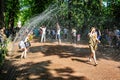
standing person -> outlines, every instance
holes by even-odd
[[[36,28],[33,29],[33,35],[34,33],[35,37],[38,37],[39,35],[39,30]]]
[[[6,40],[6,36],[4,32],[4,28],[0,30],[0,45],[4,46],[4,41]]]
[[[63,29],[64,35],[64,39],[67,39],[68,37],[68,29],[66,28]]]
[[[91,53],[89,57],[89,60],[90,62],[92,57],[95,63],[95,67],[97,65],[96,56],[97,44],[100,42],[97,37],[97,33],[95,27],[92,27],[90,33],[88,34],[89,38],[89,46]]]
[[[73,28],[71,34],[72,32],[72,42],[75,43],[76,43],[76,33],[77,33],[76,29]]]
[[[58,42],[58,44],[61,44],[61,38],[60,34],[61,28],[60,30],[60,26],[57,22],[56,29],[56,34]]]
[[[114,32],[116,38],[119,39],[120,35],[120,31],[119,28],[118,30],[116,26]]]
[[[80,34],[77,34],[77,43],[79,44],[81,36]]]
[[[46,40],[46,28],[47,27],[43,26],[39,28],[42,30],[41,41],[41,42],[45,42]]]
[[[49,29],[47,29],[47,37],[49,41],[51,37],[51,30]]]
[[[55,29],[52,29],[51,31],[52,39],[55,39],[55,33],[56,35]]]
[[[97,35],[98,40],[101,40],[101,31],[98,29],[96,29]]]

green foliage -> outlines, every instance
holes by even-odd
[[[57,17],[62,25],[63,23],[63,26],[69,26],[78,28],[82,28],[84,26],[82,25],[87,25],[89,27],[94,25],[95,26],[101,28],[108,27],[112,27],[113,25],[117,25],[119,28],[120,24],[119,22],[120,20],[120,0],[4,0],[5,6],[4,18],[6,26],[9,27],[17,26],[17,22],[20,20],[22,23],[22,25],[28,20],[32,17],[36,15],[41,13],[48,8],[49,5],[52,5],[57,4],[59,8],[60,7],[61,7],[61,11],[57,16]],[[108,5],[105,6],[103,5],[103,2]]]
[[[5,0],[4,4],[5,3],[4,7],[5,5],[5,10],[4,15],[5,15],[4,19],[5,21],[6,27],[13,28],[17,20],[20,6],[19,5],[19,1],[17,0]]]
[[[5,57],[8,51],[7,47],[8,41],[9,40],[5,40],[3,44],[0,45],[0,66],[4,63]]]
[[[19,20],[22,21],[22,25],[24,25],[24,23],[32,17],[43,12],[44,10],[48,8],[49,5],[55,2],[55,0],[19,0],[20,4],[21,9],[20,7],[20,9]]]

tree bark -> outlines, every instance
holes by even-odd
[[[1,28],[5,26],[4,23],[4,0],[0,0],[0,28]]]

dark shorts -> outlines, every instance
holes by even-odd
[[[57,34],[57,39],[61,39],[60,34]]]

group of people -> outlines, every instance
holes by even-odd
[[[116,26],[113,30],[111,29],[104,29],[106,30],[102,32],[102,35],[100,31],[101,30],[99,30],[94,27],[93,26],[88,34],[89,38],[89,47],[91,51],[91,53],[89,57],[89,60],[90,62],[92,57],[95,63],[95,65],[97,65],[96,56],[95,52],[96,52],[98,44],[104,39],[106,41],[107,41],[108,44],[111,48],[111,46],[115,46],[115,48],[118,47],[116,48],[120,48],[120,31],[119,28],[118,30]]]
[[[89,57],[89,61],[91,61],[92,57],[95,63],[96,66],[98,64],[96,60],[96,52],[98,44],[104,40],[110,45],[108,46],[114,46],[112,45],[119,47],[120,49],[120,30],[115,27],[114,29],[106,29],[102,31],[99,31],[101,30],[94,28],[96,27],[92,27],[89,32],[88,34],[89,42],[89,47],[91,52]],[[71,32],[66,28],[65,28],[62,30],[58,22],[56,24],[56,28],[51,30],[46,28],[43,24],[42,28],[41,26],[38,31],[34,31],[38,29],[34,29],[33,31],[33,35],[38,36],[40,36],[40,40],[41,38],[40,42],[46,42],[46,34],[48,38],[56,39],[59,45],[60,43],[61,45],[61,40],[62,38],[64,39],[68,39],[68,34],[70,34],[72,41],[72,43],[77,43],[77,41],[80,41],[81,35],[82,34],[78,33],[80,31],[78,31],[74,28],[72,28]],[[27,53],[29,49],[30,45],[31,47],[30,40],[31,33],[26,33],[25,35],[27,36],[22,40],[19,42],[19,47],[22,51],[21,56],[21,58],[25,58],[27,57]],[[5,32],[4,28],[0,30],[0,45],[3,44],[5,43],[3,43],[6,38]],[[61,37],[61,33],[62,35],[63,37]],[[63,35],[62,33],[63,30]]]
[[[47,39],[47,40],[54,39],[52,40],[56,39],[58,42],[59,45],[61,42],[61,38],[67,39],[68,37],[68,29],[66,28],[63,29],[63,36],[61,36],[62,32],[62,30],[59,24],[60,23],[56,23],[56,28],[54,29],[49,29],[44,26],[40,27],[39,29],[35,28],[33,31],[33,33],[36,37],[40,37],[40,42],[46,42],[46,37]]]
[[[90,33],[88,33],[89,39],[89,45],[91,52],[90,56],[89,57],[89,61],[91,61],[92,57],[95,63],[96,66],[97,64],[96,57],[95,53],[97,49],[97,44],[101,42],[100,41],[98,38],[96,30],[94,27],[92,27]],[[23,51],[21,55],[21,58],[24,58],[22,57],[26,58],[27,50],[29,49],[26,49],[30,46],[26,46],[25,42],[27,42],[29,38],[29,33],[28,36],[24,39],[26,40],[22,41],[24,40],[20,41],[20,46]],[[61,29],[59,24],[57,22],[56,27],[56,37],[58,41],[58,44],[61,44],[61,40],[60,31]],[[41,42],[45,42],[46,40],[46,28],[47,27],[43,26],[39,28],[42,30],[41,35]],[[77,34],[76,36],[77,31],[74,29],[72,29],[72,33],[71,31],[73,42],[77,41],[76,40],[76,38]]]
[[[29,49],[29,48],[31,45],[30,41],[30,37],[31,33],[27,33],[26,31],[25,37],[26,38],[24,38],[20,41],[18,45],[19,47],[22,51],[21,55],[21,59],[24,58],[28,57],[27,56],[27,53]],[[46,40],[46,28],[47,27],[43,26],[41,28],[40,26],[40,31],[41,37],[40,35],[41,39],[41,42],[45,42]],[[60,33],[60,29],[61,31],[59,24],[57,22],[56,26],[57,34],[56,34],[58,42],[59,45],[61,42]]]
[[[33,34],[37,37],[40,37],[40,42],[46,42],[47,39],[47,41],[52,40],[57,40],[59,45],[61,42],[62,41],[67,41],[69,38],[69,42],[70,41],[73,43],[81,42],[80,41],[81,36],[79,32],[81,31],[74,29],[76,28],[72,28],[71,32],[69,29],[65,28],[61,27],[63,28],[60,27],[59,23],[56,23],[56,27],[51,29],[49,28],[44,27],[46,26],[39,27],[41,28],[36,28],[33,30]]]
[[[114,29],[107,29],[109,28],[105,29],[102,33],[104,34],[102,35],[104,40],[108,43],[109,46],[116,47],[120,48],[119,45],[120,47],[120,30],[118,29],[116,28],[118,27],[114,27]]]
[[[97,63],[98,64],[96,60],[96,52],[98,44],[101,42],[102,38],[104,38],[103,36],[104,33],[105,35],[105,39],[108,40],[108,43],[111,44],[109,41],[110,39],[110,34],[109,36],[110,32],[106,33],[106,35],[103,31],[103,34],[102,34],[99,29],[97,29],[94,27],[92,27],[89,32],[88,34],[89,42],[89,47],[91,52],[89,58],[90,63],[92,58],[93,59],[96,67]],[[44,26],[40,27],[39,32],[41,39],[40,41],[42,42],[46,42],[46,35],[47,33],[48,37],[51,37],[57,39],[59,45],[60,43],[61,45],[61,28],[59,24],[60,23],[56,23],[56,29],[54,30],[55,29],[51,30],[51,31]],[[79,32],[77,35],[77,30],[74,28],[72,28],[71,33],[71,35],[70,35],[72,39],[72,42],[75,43],[78,41],[80,41],[80,37],[81,37]],[[24,52],[22,53],[21,58],[24,57],[26,57],[27,48],[25,44],[24,46],[20,47],[22,48]],[[114,33],[115,33],[114,37],[115,35],[117,39],[120,40],[120,31],[117,29],[115,29]],[[68,29],[65,28],[63,29],[64,33],[64,38],[67,39],[68,37]],[[34,29],[33,31],[34,35],[35,35]],[[23,42],[26,42],[26,38],[25,41]],[[22,41],[21,43],[23,43]],[[28,41],[28,38],[27,39]]]

